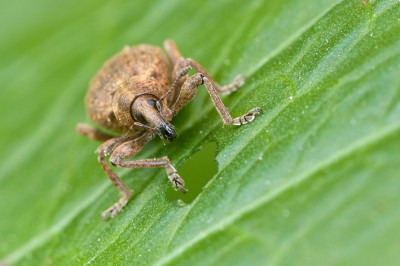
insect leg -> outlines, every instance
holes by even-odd
[[[194,98],[198,87],[203,84],[204,84],[218,113],[223,121],[224,125],[230,125],[230,124],[238,126],[248,123],[254,120],[256,115],[261,113],[261,109],[257,107],[252,109],[245,114],[239,117],[233,119],[225,106],[222,101],[220,97],[218,92],[212,83],[206,76],[201,73],[197,73],[187,79],[185,83],[182,86],[179,97],[177,101],[174,105],[170,107],[174,112],[178,112],[181,108]]]
[[[212,101],[220,116],[223,121],[224,125],[228,125],[231,124],[236,126],[240,126],[248,123],[253,121],[255,118],[255,116],[262,113],[262,110],[258,107],[253,108],[245,114],[239,117],[232,119],[229,113],[218,94],[217,90],[214,88],[212,83],[205,77],[203,77],[203,81],[206,88],[212,100]]]
[[[174,102],[176,101],[177,97],[180,93],[180,88],[181,90],[182,85],[186,80],[189,72],[191,68],[188,64],[180,64],[180,62],[186,63],[182,60],[178,60],[178,63],[175,65],[173,73],[173,77],[174,81],[171,87],[159,100],[160,102],[166,97],[168,97],[168,101],[169,103]]]
[[[192,59],[188,58],[182,58],[181,54],[174,41],[169,39],[164,42],[164,46],[170,59],[172,63],[175,67],[174,73],[177,73],[176,66],[180,64],[184,66],[178,66],[178,69],[189,65],[195,69],[199,72],[205,75],[209,81],[213,84],[214,88],[220,93],[227,94],[237,90],[239,88],[244,84],[245,79],[244,75],[240,75],[236,76],[234,80],[229,84],[224,86],[220,86],[202,66],[196,61]],[[182,59],[187,62],[182,63]]]
[[[111,168],[105,161],[105,157],[108,156],[109,151],[110,147],[114,147],[119,140],[118,138],[114,138],[116,139],[111,139],[103,143],[97,150],[98,156],[98,160],[103,169],[112,182],[119,190],[122,196],[119,201],[102,213],[103,220],[111,216],[112,218],[116,216],[122,209],[126,205],[133,193],[133,192],[121,179],[121,178],[116,175]],[[135,155],[132,151],[131,156]]]
[[[220,86],[202,66],[193,59],[180,57],[181,55],[173,40],[166,40],[164,44],[165,48],[170,59],[174,66],[173,78],[178,77],[181,70],[189,66],[192,67],[200,73],[189,78],[185,75],[180,81],[180,84],[175,88],[178,88],[173,96],[168,99],[170,108],[176,113],[195,96],[198,86],[204,84],[211,98],[213,103],[225,125],[232,124],[238,126],[248,123],[254,120],[256,115],[262,113],[261,109],[257,107],[252,109],[242,116],[232,119],[228,111],[219,96],[220,93],[229,93],[235,91],[244,84],[244,75],[238,75],[233,81],[233,82],[225,86]]]
[[[186,58],[187,61],[189,65],[199,72],[203,74],[210,82],[218,93],[227,94],[228,94],[235,91],[243,85],[245,80],[245,76],[240,74],[236,76],[234,80],[229,84],[224,86],[220,86],[211,76],[199,63],[194,60],[190,58]]]
[[[124,144],[120,146],[114,151],[110,157],[110,163],[115,166],[125,168],[165,168],[169,179],[175,189],[178,189],[185,193],[187,191],[184,186],[185,182],[179,175],[176,170],[171,164],[169,159],[166,157],[150,159],[145,159],[129,161],[124,161],[125,158],[133,156],[132,155],[131,149],[136,149],[134,143],[133,145],[129,144]]]
[[[167,53],[173,65],[175,65],[178,60],[182,57],[181,54],[176,46],[175,42],[173,40],[169,39],[164,41],[164,46]]]
[[[84,136],[85,136],[93,140],[97,140],[104,141],[112,138],[114,137],[110,135],[101,131],[101,130],[94,128],[86,124],[79,123],[76,127],[77,132]]]

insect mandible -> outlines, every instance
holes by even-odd
[[[86,108],[89,118],[99,126],[116,133],[116,137],[85,124],[77,124],[77,132],[94,140],[105,141],[97,148],[98,161],[110,179],[120,192],[122,196],[119,201],[102,213],[102,218],[115,217],[122,210],[132,196],[133,192],[114,172],[105,159],[109,155],[109,161],[113,166],[127,168],[165,168],[168,177],[175,189],[185,192],[184,181],[179,175],[167,157],[127,161],[126,158],[132,157],[138,153],[146,143],[158,135],[164,140],[173,141],[177,136],[174,126],[170,122],[174,115],[178,113],[182,108],[194,98],[198,87],[204,84],[219,115],[224,125],[232,125],[239,126],[253,121],[256,115],[261,113],[261,109],[257,107],[252,109],[244,115],[233,119],[221,100],[218,94],[233,92],[243,85],[245,77],[238,75],[231,84],[224,86],[219,86],[204,69],[199,63],[192,59],[182,57],[174,42],[166,39],[164,46],[168,57],[165,56],[161,48],[147,45],[140,45],[132,47],[127,47],[106,62],[91,81],[86,98]],[[187,74],[192,68],[199,72],[191,76]]]

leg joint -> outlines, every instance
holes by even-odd
[[[201,84],[204,84],[205,75],[201,73],[199,73],[199,74],[201,78]]]
[[[115,167],[119,166],[120,165],[122,160],[121,161],[121,157],[117,155],[118,156],[112,155],[109,160],[109,161],[111,164],[112,165]]]
[[[104,155],[104,151],[103,150],[99,150],[97,151],[98,155],[97,158],[99,163],[102,163],[100,162],[104,161],[105,156]]]

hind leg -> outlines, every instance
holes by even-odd
[[[132,196],[133,192],[122,180],[121,178],[117,176],[111,168],[105,161],[105,156],[107,156],[111,153],[109,161],[114,166],[125,168],[165,168],[169,179],[172,183],[174,188],[186,192],[184,186],[184,182],[177,173],[175,168],[170,163],[169,159],[166,157],[160,158],[126,161],[124,159],[135,156],[150,139],[152,139],[152,135],[150,134],[134,140],[129,140],[122,143],[118,143],[119,139],[111,139],[103,143],[98,149],[98,156],[99,162],[110,179],[120,192],[121,196],[120,200],[102,213],[102,218],[114,217],[119,214]]]

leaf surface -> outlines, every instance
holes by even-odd
[[[82,1],[71,0],[60,3],[44,0],[26,1],[3,3],[0,15],[2,43],[0,53],[1,104],[0,173],[0,261],[23,265],[244,265],[396,265],[399,259],[400,194],[398,190],[400,183],[400,2],[393,0],[367,1],[233,1]],[[168,156],[179,169],[194,152],[209,142],[217,143],[218,170],[192,202],[185,204],[167,200],[168,181],[163,169],[115,170],[135,191],[135,195],[122,214],[107,223],[101,220],[100,213],[118,199],[117,191],[102,171],[93,152],[99,144],[78,136],[73,129],[78,122],[86,121],[83,100],[89,80],[106,60],[125,45],[145,43],[161,46],[166,38],[174,39],[184,56],[195,58],[223,85],[240,73],[247,75],[245,87],[222,99],[233,116],[239,116],[257,105],[265,111],[253,123],[239,128],[223,126],[204,89],[173,121],[178,129],[179,139],[165,146],[158,140],[148,144],[140,154],[141,158]],[[184,176],[186,182],[196,184],[192,176]]]

